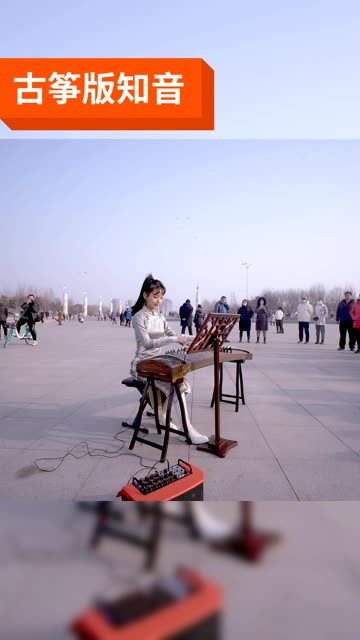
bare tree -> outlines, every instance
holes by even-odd
[[[77,315],[82,312],[83,308],[82,304],[74,304],[73,306],[69,307],[70,314]]]
[[[211,313],[215,310],[214,309],[216,302],[215,300],[211,301],[207,299],[204,299],[202,303],[202,306],[205,313]]]
[[[310,301],[314,303],[318,301],[316,300],[322,299],[324,300],[326,296],[326,289],[324,285],[322,284],[315,284],[317,285],[313,285],[309,288],[308,295]]]
[[[343,298],[344,294],[343,288],[336,286],[329,290],[326,294],[325,299],[328,309],[330,316],[334,316],[336,313],[337,307],[341,299]]]
[[[98,314],[98,306],[93,304],[89,305],[88,306],[88,316],[94,316]]]

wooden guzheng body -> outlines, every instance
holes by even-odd
[[[163,355],[140,361],[137,365],[137,372],[140,377],[150,377],[170,383],[174,383],[182,378],[190,372],[214,364],[214,357],[211,351],[202,351],[194,353],[188,354],[183,358],[172,355]],[[242,362],[252,359],[252,354],[244,350],[232,350],[231,352],[227,351],[220,351],[220,363],[233,362]]]

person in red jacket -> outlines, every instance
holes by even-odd
[[[358,297],[350,312],[350,314],[354,322],[353,325],[353,330],[354,332],[357,345],[357,349],[354,353],[360,353],[360,293]]]

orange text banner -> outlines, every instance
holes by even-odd
[[[118,59],[58,58],[2,58],[0,62],[0,118],[10,129],[17,130],[214,130],[214,70],[201,58]]]

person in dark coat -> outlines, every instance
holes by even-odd
[[[39,319],[39,304],[36,302],[34,294],[29,294],[28,300],[21,305],[22,312],[16,325],[16,328],[18,335],[22,326],[27,324],[33,339],[33,345],[37,345],[37,334],[35,328],[35,324]]]
[[[1,338],[1,327],[3,327],[4,336],[6,339],[7,335],[7,324],[8,310],[4,304],[0,302],[0,340]]]
[[[346,290],[344,299],[338,304],[336,315],[336,321],[339,322],[339,329],[340,333],[339,346],[338,350],[344,350],[346,343],[346,335],[348,332],[348,341],[350,350],[354,351],[356,342],[353,327],[353,319],[351,316],[351,311],[355,302],[352,295],[352,292]]]
[[[197,307],[194,318],[194,324],[196,329],[196,333],[198,333],[202,324],[203,324],[205,317],[205,312],[204,312],[201,304],[200,303]]]
[[[253,317],[254,313],[246,299],[244,299],[240,307],[237,312],[240,316],[239,325],[239,342],[242,342],[242,338],[244,330],[247,334],[247,342],[250,343],[251,321],[252,316]]]
[[[268,319],[269,313],[266,302],[266,298],[260,297],[257,302],[257,305],[255,310],[256,318],[256,326],[257,338],[256,342],[259,343],[260,339],[260,333],[263,332],[263,342],[266,343],[266,333],[268,330]]]
[[[188,328],[189,335],[192,335],[193,313],[193,308],[189,299],[187,299],[184,304],[180,307],[179,312],[181,328],[181,333],[185,335],[186,327]]]

